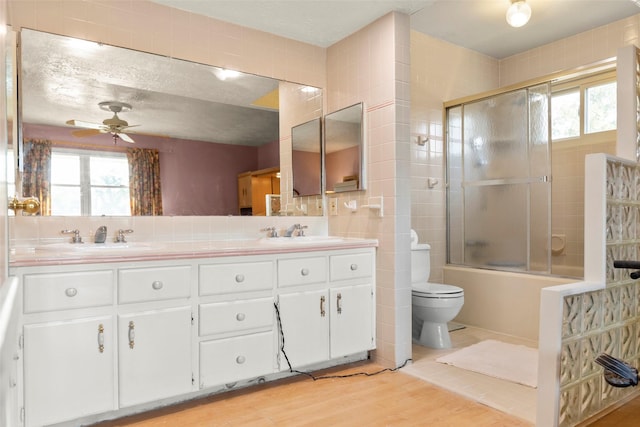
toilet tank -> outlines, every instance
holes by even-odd
[[[425,283],[428,281],[430,273],[430,244],[413,244],[411,250],[411,283]]]

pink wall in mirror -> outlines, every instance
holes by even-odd
[[[326,154],[325,170],[326,176],[326,191],[333,191],[336,183],[342,183],[345,176],[358,176],[360,167],[359,146],[354,146],[354,147]]]
[[[293,185],[294,195],[316,195],[321,194],[321,160],[320,153],[309,152],[298,150],[292,150]]]

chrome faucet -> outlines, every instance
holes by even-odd
[[[96,231],[94,237],[94,242],[97,243],[105,243],[107,234],[107,227],[105,226],[100,226]]]
[[[292,237],[297,229],[300,227],[300,224],[293,224],[293,225],[286,229],[284,233],[284,237]]]
[[[295,224],[294,224],[285,231],[284,235],[285,237],[304,236],[304,229],[309,228],[306,226],[301,226],[301,224],[297,223]]]
[[[267,232],[267,237],[272,238],[274,237],[278,237],[278,233],[277,232],[276,227],[272,226],[271,227],[267,227],[260,230],[262,232]]]
[[[133,230],[131,229],[120,229],[117,231],[117,235],[114,241],[117,243],[126,243],[125,233],[133,233]]]
[[[64,234],[73,234],[73,236],[71,239],[71,243],[83,243],[82,238],[79,233],[81,232],[77,229],[73,229],[75,230],[66,229],[68,230],[62,230],[61,233]]]

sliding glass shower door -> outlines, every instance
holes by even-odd
[[[550,117],[549,112],[550,84],[543,84],[453,106],[447,109],[447,143],[449,263],[479,267],[521,271],[550,272],[550,218],[551,206]]]

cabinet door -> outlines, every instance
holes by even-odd
[[[122,407],[138,404],[186,393],[192,390],[191,348],[192,344],[191,327],[191,306],[175,308],[123,315],[119,316],[118,334],[119,350],[119,400]]]
[[[238,198],[239,208],[251,207],[252,200],[251,185],[251,173],[240,175],[238,177]]]
[[[373,345],[373,320],[372,316],[373,304],[372,287],[369,283],[361,285],[330,289],[331,320],[330,325],[331,347],[331,358],[340,357],[372,349]]]
[[[266,194],[272,194],[272,190],[271,177],[268,175],[258,175],[252,177],[251,188],[251,196],[252,216],[266,216]]]
[[[314,363],[325,361],[329,359],[329,307],[328,294],[326,290],[295,293],[280,295],[279,300],[279,306],[284,342],[284,350],[294,369]],[[287,370],[288,366],[282,366],[283,361],[280,368]]]
[[[116,409],[115,400],[115,365],[114,361],[115,347],[113,320],[111,316],[62,322],[57,322],[29,325],[24,326],[24,360],[25,420],[27,426],[42,426]]]

